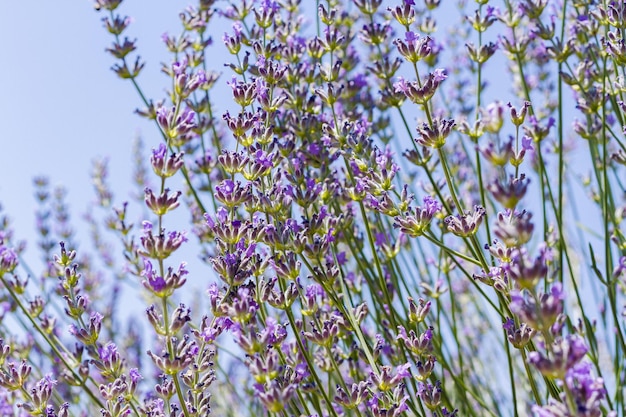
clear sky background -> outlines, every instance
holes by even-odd
[[[3,63],[0,67],[0,119],[2,127],[0,135],[0,202],[14,225],[17,239],[28,238],[31,252],[35,246],[33,240],[36,203],[33,194],[33,176],[48,175],[51,185],[63,185],[67,190],[75,229],[84,228],[84,223],[78,219],[94,199],[90,178],[91,162],[99,156],[109,156],[109,170],[111,183],[117,192],[117,202],[127,199],[132,189],[130,182],[132,175],[131,152],[133,139],[141,133],[148,149],[157,143],[157,131],[154,126],[132,112],[142,104],[130,83],[120,79],[109,69],[116,60],[103,50],[111,44],[112,39],[101,22],[104,12],[96,13],[90,0],[36,1],[18,1],[0,0],[0,37],[3,41]],[[121,12],[133,16],[134,22],[128,30],[129,38],[138,38],[139,53],[148,62],[140,81],[150,97],[161,98],[167,78],[160,71],[160,62],[169,62],[169,57],[160,39],[162,32],[179,33],[178,13],[185,3],[160,0],[122,2]]]

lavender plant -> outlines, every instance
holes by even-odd
[[[93,166],[97,205],[86,218],[94,249],[78,248],[62,190],[51,190],[46,178],[37,178],[39,249],[47,267],[35,273],[6,216],[0,236],[0,408],[2,416],[347,416],[370,417],[424,416],[617,416],[626,414],[624,394],[626,251],[623,171],[626,164],[624,85],[626,1],[511,0],[491,1],[276,0],[200,1],[180,12],[181,32],[162,36],[172,59],[163,65],[167,95],[149,99],[142,87],[143,62],[120,0],[97,0],[95,4],[112,39],[113,71],[138,92],[139,115],[155,122],[146,156],[141,142],[134,148],[135,181],[144,196],[121,202],[108,184],[105,159]],[[131,312],[126,300],[144,307],[141,317]],[[228,28],[220,38],[215,27]]]

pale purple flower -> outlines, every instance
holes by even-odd
[[[98,349],[98,355],[100,359],[104,362],[108,362],[109,361],[113,358],[118,355],[117,346],[112,342],[108,342],[108,343],[102,346]]]
[[[136,368],[131,368],[129,371],[129,375],[132,382],[136,384],[137,383],[143,378],[139,372],[140,371]]]
[[[446,69],[438,68],[432,72],[432,75],[434,80],[437,84],[442,82],[443,81],[448,77],[445,70]]]
[[[149,260],[144,258],[144,268],[140,275],[145,276],[144,285],[150,286],[150,289],[156,293],[162,292],[166,285],[165,279],[161,276],[157,275],[156,271],[153,268],[152,264]]]
[[[0,275],[3,275],[5,273],[11,273],[15,269],[18,264],[18,258],[17,254],[14,250],[9,248],[5,246],[0,244]]]

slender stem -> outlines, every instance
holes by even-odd
[[[59,360],[63,363],[68,372],[70,372],[75,379],[82,382],[80,385],[83,390],[92,400],[99,407],[104,408],[104,405],[86,385],[86,381],[78,374],[75,371],[64,355],[37,322],[31,316],[28,311],[11,286],[3,276],[0,276],[0,281],[18,307],[27,318],[39,335],[43,338]]]

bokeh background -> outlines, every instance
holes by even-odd
[[[65,186],[78,242],[85,245],[89,237],[79,229],[85,229],[80,217],[89,209],[95,198],[90,176],[92,163],[96,158],[108,157],[110,184],[115,191],[118,204],[137,191],[132,185],[132,141],[140,134],[146,144],[146,150],[158,143],[159,135],[154,125],[133,113],[142,104],[129,82],[119,79],[110,69],[116,60],[104,50],[110,46],[113,38],[105,29],[101,20],[105,15],[95,11],[91,0],[69,1],[17,1],[1,0],[0,5],[0,36],[3,40],[3,63],[0,67],[0,118],[2,126],[0,137],[0,203],[14,225],[16,238],[29,240],[27,255],[34,251],[36,200],[34,196],[33,177],[43,175],[49,177],[51,186]],[[160,72],[161,64],[171,59],[160,39],[165,30],[177,35],[180,30],[178,15],[184,3],[160,0],[124,1],[120,12],[132,16],[134,21],[128,31],[130,39],[138,38],[138,52],[147,63],[139,81],[149,97],[158,98],[163,97],[168,78]]]

